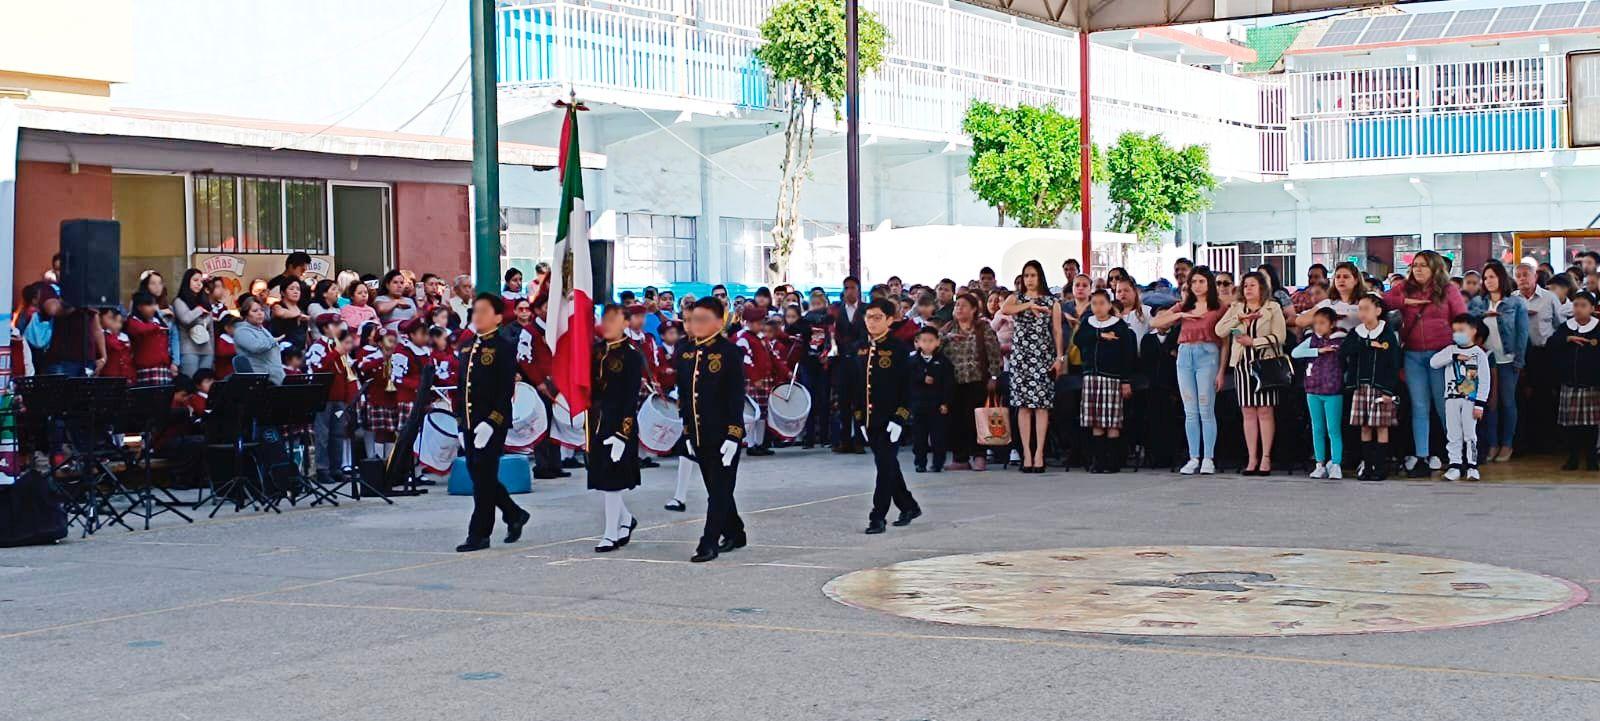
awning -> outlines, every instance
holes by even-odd
[[[968,4],[1012,14],[1055,25],[1096,31],[1194,23],[1282,14],[1335,10],[1394,4],[1405,0],[959,0]]]

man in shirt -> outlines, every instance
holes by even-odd
[[[1549,450],[1552,439],[1560,437],[1555,426],[1557,385],[1554,381],[1553,357],[1546,345],[1557,324],[1565,322],[1560,309],[1560,303],[1555,294],[1537,283],[1537,266],[1530,259],[1515,267],[1516,294],[1522,298],[1527,308],[1529,332],[1529,344],[1523,378],[1530,380],[1526,385],[1529,395],[1528,406],[1521,416],[1520,438],[1515,447],[1524,450]]]
[[[936,306],[932,319],[937,326],[941,328],[953,320],[956,283],[951,279],[945,278],[939,281],[936,291]]]
[[[859,279],[849,275],[843,281],[841,299],[832,306],[833,345],[834,357],[851,358],[865,338],[864,305],[861,300]],[[854,371],[849,362],[837,362],[832,364],[831,386],[833,391],[836,415],[836,427],[841,431],[834,439],[833,451],[837,453],[863,453],[862,441],[852,421],[856,402],[850,390],[854,387]]]
[[[311,288],[304,282],[303,277],[308,270],[312,259],[308,253],[301,251],[296,251],[289,254],[285,261],[284,272],[268,280],[268,290],[272,295],[268,302],[274,303],[283,296],[283,287],[292,282],[301,285],[301,303],[303,310],[311,301]]]

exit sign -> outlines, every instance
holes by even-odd
[[[1368,215],[1364,217],[1367,224],[1377,224],[1381,222],[1381,215]]]

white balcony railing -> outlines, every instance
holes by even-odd
[[[757,27],[777,0],[532,0],[499,10],[500,82],[504,85],[558,85],[680,98],[751,111],[780,109],[781,103],[768,74],[752,56],[760,41]],[[1077,36],[1012,19],[953,7],[947,0],[868,0],[888,29],[891,40],[884,68],[863,80],[862,119],[874,132],[960,140],[960,122],[970,102],[1053,104],[1070,114],[1077,112]],[[1210,145],[1213,166],[1220,174],[1243,175],[1284,172],[1282,126],[1263,123],[1265,107],[1258,83],[1098,45],[1092,47],[1093,137],[1107,144],[1123,131],[1161,132],[1174,142]]]

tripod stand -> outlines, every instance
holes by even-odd
[[[295,428],[309,428],[326,403],[331,376],[321,373],[317,376],[296,376],[308,380],[292,383],[287,382],[266,395],[260,422],[266,426],[283,428],[282,439],[289,447],[285,462],[267,467],[266,472],[275,477],[277,472],[286,470],[291,473],[287,499],[292,507],[301,499],[312,498],[311,507],[325,502],[338,506],[334,493],[322,487],[306,474],[303,464],[290,461],[298,456],[308,459],[321,450],[306,441],[307,432],[290,432]]]
[[[208,401],[212,408],[207,429],[208,460],[221,458],[224,454],[231,455],[231,476],[219,482],[221,464],[216,464],[210,474],[210,492],[193,506],[197,510],[209,502],[214,505],[208,517],[214,517],[225,503],[233,501],[236,513],[248,504],[253,509],[267,509],[280,512],[269,500],[265,482],[255,456],[260,444],[256,439],[256,409],[253,405],[268,386],[266,375],[235,373],[223,381],[214,384]]]
[[[174,387],[170,385],[132,387],[127,393],[127,405],[119,430],[131,430],[141,435],[141,452],[132,460],[133,465],[142,466],[144,481],[132,499],[132,503],[116,517],[117,521],[126,516],[143,519],[145,531],[150,528],[151,519],[163,513],[171,513],[191,523],[193,519],[178,509],[183,503],[174,496],[169,488],[155,486],[152,467],[163,428],[173,418],[171,403]],[[183,458],[181,445],[177,463],[200,462],[198,458]]]
[[[133,531],[112,503],[113,498],[122,498],[132,503],[134,496],[112,469],[109,461],[122,458],[121,446],[112,435],[111,421],[126,403],[127,381],[123,378],[68,378],[59,386],[64,407],[59,417],[62,424],[64,459],[50,468],[49,476],[60,494],[65,498],[69,519],[79,524],[83,538],[113,523]]]

